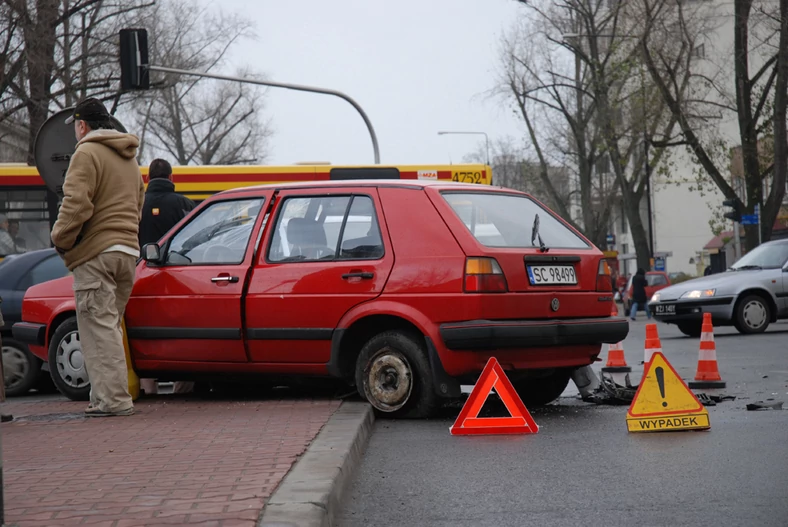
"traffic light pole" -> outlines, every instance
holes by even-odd
[[[281,83],[240,77],[221,75],[150,65],[142,65],[141,67],[151,71],[156,71],[181,75],[196,76],[221,80],[253,84],[328,95],[336,96],[346,101],[354,107],[361,116],[365,123],[370,135],[373,147],[374,159],[374,164],[380,164],[380,156],[378,142],[375,131],[370,120],[367,115],[358,103],[347,95],[339,91],[321,88],[302,85]]]
[[[740,231],[740,223],[734,221],[734,244],[735,258],[737,262],[742,256],[741,246]]]

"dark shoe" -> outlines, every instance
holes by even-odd
[[[133,407],[124,410],[114,411],[103,411],[96,407],[89,407],[85,411],[85,415],[88,417],[100,417],[123,416],[128,416],[133,415],[134,411]]]
[[[13,416],[9,414],[3,414],[1,415],[0,416],[0,422],[8,422],[13,421]]]

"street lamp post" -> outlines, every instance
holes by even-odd
[[[437,135],[484,135],[486,143],[486,164],[488,165],[490,164],[489,149],[489,140],[488,136],[486,132],[466,131],[439,131]]]

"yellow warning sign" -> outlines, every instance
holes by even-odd
[[[627,427],[630,432],[646,432],[709,429],[710,425],[708,411],[690,390],[660,351],[653,354],[627,414]]]

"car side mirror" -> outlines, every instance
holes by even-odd
[[[146,244],[143,248],[143,258],[146,262],[151,263],[161,263],[161,252],[160,247],[156,244]]]

